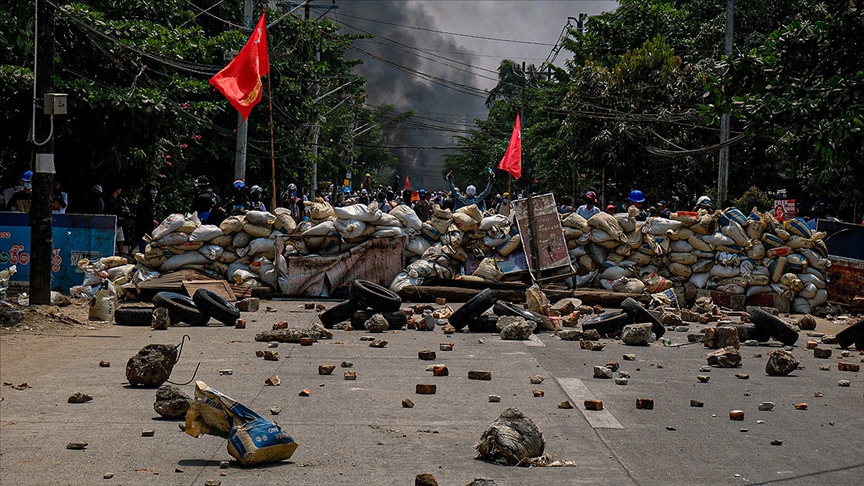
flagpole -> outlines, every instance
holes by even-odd
[[[273,117],[272,90],[271,75],[267,74],[268,82],[268,96],[270,116],[270,135],[271,157],[271,167],[272,189],[272,199],[271,197],[272,206],[271,206],[274,211],[277,206],[277,192],[276,179],[275,156],[274,124]]]
[[[510,207],[512,200],[512,176],[513,175],[508,172],[508,185],[506,211],[506,216],[510,216]]]

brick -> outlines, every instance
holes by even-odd
[[[690,407],[695,407],[700,408],[704,407],[704,403],[700,401],[691,399],[690,402]]]
[[[418,394],[435,394],[437,390],[437,385],[433,384],[417,384],[414,391]]]
[[[445,305],[447,301],[445,300],[447,299],[439,297],[437,298],[436,299],[436,304],[439,305]]]
[[[608,361],[605,366],[614,372],[618,370],[620,366],[618,362],[614,361]]]
[[[383,340],[378,340],[371,342],[369,346],[375,348],[385,348],[388,343],[387,341]]]
[[[720,349],[729,346],[739,349],[740,345],[737,329],[733,327],[708,327],[704,329],[705,339],[703,342],[704,346],[713,349]]]
[[[323,304],[319,304],[321,303],[315,305],[315,310],[319,311],[324,311],[326,308],[327,307]]]
[[[104,360],[103,360],[99,362],[99,367],[110,367],[110,361]]]
[[[255,312],[259,310],[260,302],[258,298],[247,298],[238,301],[234,303],[235,307],[242,312]]]
[[[279,359],[279,353],[276,351],[267,350],[263,351],[263,359],[269,361],[278,361]]]
[[[819,343],[817,341],[809,340],[808,340],[806,344],[806,349],[815,349],[817,348]]]
[[[739,373],[735,375],[738,379],[746,380],[749,379],[749,374],[743,373]]]
[[[735,347],[730,346],[708,353],[706,356],[707,363],[713,366],[717,366],[725,368],[730,368],[740,366],[741,360],[741,356],[739,352]]]
[[[311,395],[311,391],[308,389],[304,389],[300,391],[298,395],[302,397],[307,397]]]
[[[282,383],[280,379],[277,375],[273,375],[271,376],[265,380],[265,385],[272,386],[278,386]]]
[[[706,383],[710,380],[710,376],[708,375],[697,375],[697,377],[698,381],[702,383]]]
[[[436,358],[436,352],[428,349],[425,349],[418,352],[418,358],[421,360],[435,360]]]
[[[443,365],[435,365],[433,368],[433,375],[436,376],[448,376],[449,374],[449,370],[447,366]]]
[[[352,380],[350,381],[356,380],[357,376],[357,375],[356,371],[352,370],[346,370],[344,374],[344,379],[347,380]]]
[[[443,332],[448,335],[451,334],[455,333],[456,331],[455,327],[448,323],[443,328]]]
[[[309,310],[315,309],[315,303],[313,302],[307,302],[305,303],[304,304],[304,309]]]
[[[860,365],[855,363],[841,362],[839,363],[838,364],[838,370],[842,371],[859,372],[860,368]]]
[[[573,404],[569,401],[563,401],[558,404],[558,408],[561,409],[571,409],[573,408]]]
[[[284,321],[280,321],[275,324],[273,324],[272,329],[274,330],[287,329],[288,327],[288,323]]]
[[[587,410],[591,410],[598,411],[603,410],[603,400],[584,400],[584,408]]]
[[[246,320],[241,318],[240,318],[235,321],[235,328],[238,329],[246,329]]]
[[[307,337],[301,337],[300,340],[299,344],[302,346],[312,346],[314,342],[313,338]]]
[[[405,408],[413,408],[414,406],[414,402],[407,398],[402,400],[402,407]]]
[[[331,375],[335,369],[335,365],[321,365],[318,367],[318,371],[319,375]]]
[[[654,400],[651,398],[636,398],[636,408],[638,409],[653,410],[654,406]]]
[[[470,370],[468,373],[468,379],[473,380],[483,380],[487,381],[492,379],[491,371],[477,370]]]
[[[815,358],[819,358],[823,359],[830,358],[832,355],[832,350],[827,348],[818,348],[818,347],[813,349],[814,355]]]
[[[454,343],[440,343],[438,348],[442,351],[452,351],[453,347],[454,347]]]
[[[745,416],[745,412],[742,410],[732,410],[734,411],[730,411],[729,416],[730,416],[730,420],[737,421],[743,421]]]
[[[622,356],[624,361],[635,361],[636,359],[636,355],[634,354],[625,354]]]
[[[543,376],[539,375],[532,375],[529,380],[531,384],[542,384],[542,383],[545,379]]]
[[[532,393],[534,397],[543,397],[545,394],[546,393],[542,390],[536,389],[532,391]]]
[[[808,406],[808,404],[803,402],[795,405],[795,409],[798,410],[807,410]]]

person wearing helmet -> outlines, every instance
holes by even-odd
[[[6,199],[5,210],[28,213],[30,208],[32,196],[32,171],[27,170],[22,176],[20,180],[21,184],[20,188],[11,193],[10,197]]]
[[[199,218],[202,224],[211,224],[218,225],[223,221],[226,215],[222,205],[221,198],[213,192],[209,180],[206,176],[201,176],[196,179],[196,185],[198,192],[190,208],[190,212],[197,212]]]
[[[604,211],[608,214],[613,215],[615,212],[616,208],[614,204],[610,203],[605,207],[605,209]]]
[[[230,213],[232,215],[241,215],[249,206],[249,199],[245,182],[241,179],[237,179],[232,186],[232,197]]]
[[[13,194],[19,191],[24,188],[25,182],[31,182],[33,173],[33,172],[29,170],[24,172],[18,183],[5,189],[0,196],[0,208],[5,210]]]
[[[580,206],[575,210],[576,214],[587,220],[593,216],[601,212],[600,208],[596,206],[597,202],[597,195],[595,191],[588,191],[583,197],[584,204]]]
[[[481,193],[477,194],[475,186],[471,185],[467,186],[464,195],[454,186],[452,171],[447,173],[446,178],[449,184],[450,190],[455,200],[455,209],[476,204],[478,208],[481,212],[485,211],[485,200],[491,192],[493,183],[495,179],[495,173],[490,168],[489,175],[489,179],[486,187]]]
[[[425,222],[429,220],[431,216],[431,206],[429,201],[427,192],[423,189],[420,189],[418,192],[419,199],[414,203],[413,208],[419,219],[423,222]]]
[[[650,214],[642,208],[645,202],[645,197],[641,190],[635,189],[631,191],[631,192],[628,198],[630,205],[637,208],[638,212],[635,219],[638,221],[645,221]],[[628,210],[629,213],[629,207]]]
[[[246,207],[251,210],[262,211],[267,211],[266,205],[262,199],[263,193],[263,188],[258,185],[254,185],[250,188],[249,197]]]
[[[104,214],[105,210],[105,205],[102,196],[103,190],[101,185],[95,183],[91,188],[84,200],[84,212],[87,214]]]
[[[367,194],[372,192],[373,189],[372,186],[371,174],[367,173],[365,173],[364,179],[362,184],[362,188],[367,190]]]
[[[709,212],[713,212],[713,203],[710,197],[704,195],[697,199],[696,205],[693,210],[695,212],[703,209]]]
[[[281,205],[290,211],[292,219],[294,219],[295,223],[299,224],[304,220],[305,212],[305,207],[302,200],[298,196],[297,186],[294,183],[289,184],[282,200]]]
[[[361,189],[360,194],[358,198],[358,203],[361,204],[368,205],[370,202],[369,193],[368,195],[368,191],[365,187]]]
[[[666,201],[662,200],[657,203],[658,217],[669,219],[671,216],[671,212],[667,205]]]
[[[811,209],[812,216],[807,223],[809,228],[815,231],[817,228],[817,220],[821,219],[829,221],[840,221],[839,219],[830,214],[830,208],[824,201],[818,200]]]

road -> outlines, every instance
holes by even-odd
[[[153,484],[199,485],[216,478],[224,485],[297,484],[412,484],[416,473],[431,472],[442,485],[463,485],[483,475],[502,485],[639,484],[856,484],[864,474],[864,463],[858,445],[864,425],[864,381],[859,373],[838,371],[839,348],[831,359],[817,359],[804,347],[805,335],[792,352],[804,367],[787,377],[766,376],[763,365],[774,346],[742,347],[742,368],[701,370],[707,350],[700,345],[631,347],[608,339],[603,351],[589,351],[546,332],[526,341],[504,341],[492,334],[399,331],[375,335],[390,342],[384,349],[369,348],[362,331],[334,331],[334,338],[308,346],[279,344],[280,361],[264,361],[254,353],[267,347],[253,337],[279,320],[301,328],[317,320],[314,311],[304,310],[299,301],[266,301],[259,312],[246,314],[247,330],[213,324],[205,328],[172,328],[167,331],[107,325],[39,335],[4,330],[0,336],[0,381],[16,384],[27,382],[32,388],[20,391],[4,385],[0,405],[0,483],[27,485],[70,484]],[[187,382],[200,362],[197,378],[279,424],[300,444],[291,460],[261,467],[220,469],[219,461],[230,460],[225,440],[212,436],[190,437],[178,428],[182,421],[160,419],[153,409],[155,390],[127,387],[124,362],[148,343],[179,343],[184,334],[191,336],[172,375],[173,382]],[[507,407],[517,407],[536,422],[546,437],[546,451],[557,459],[575,462],[575,467],[506,467],[477,459],[473,447],[484,429]],[[593,377],[593,366],[615,361],[632,376],[626,386]],[[425,370],[430,363],[446,363],[451,375],[437,378]],[[585,398],[603,399],[604,412],[582,411]],[[492,381],[467,380],[468,370],[491,370]],[[90,403],[69,404],[66,397],[78,391],[95,397]],[[358,380],[344,381],[340,362],[351,361]],[[415,395],[417,383],[436,383],[436,395]],[[654,410],[636,410],[636,398],[654,398]],[[437,351],[436,361],[419,361],[417,352],[429,348]],[[333,376],[318,376],[319,364],[336,364]],[[283,380],[279,387],[266,386],[263,381],[274,373]],[[86,451],[66,450],[68,442],[88,442]],[[746,411],[744,422],[729,420],[733,408]],[[686,343],[686,333],[668,333],[674,343]],[[775,402],[774,411],[759,412],[759,402]],[[453,351],[438,351],[440,342],[454,342]],[[855,351],[843,361],[859,363],[863,358]],[[546,378],[539,386],[528,382],[535,373]],[[569,399],[576,408],[559,410],[558,403]],[[141,437],[143,429],[155,429],[155,437]],[[402,408],[405,397],[416,403],[414,408]],[[269,415],[271,406],[281,406],[281,415]],[[706,384],[696,380],[699,373],[712,377]],[[852,380],[852,387],[838,387],[840,379]],[[703,408],[690,407],[690,399],[704,402]],[[297,395],[304,387],[312,390],[309,398]],[[501,397],[500,404],[487,401],[492,393]],[[635,353],[636,361],[623,361],[625,353]],[[809,404],[807,411],[794,409],[801,401]],[[110,360],[111,367],[99,368],[99,360]],[[546,396],[534,398],[533,389],[542,389]],[[181,387],[191,395],[193,384]],[[233,375],[218,374],[232,368]]]

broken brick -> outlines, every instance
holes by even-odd
[[[277,351],[274,351],[266,350],[264,351],[263,352],[263,359],[269,361],[278,361],[279,359],[279,355]]]
[[[558,406],[559,409],[573,409],[573,405],[570,401],[566,401],[566,400],[559,403]]]
[[[312,346],[314,342],[313,338],[307,337],[301,337],[299,343],[302,346]]]
[[[745,416],[745,412],[742,410],[732,410],[734,411],[730,411],[729,416],[730,416],[730,420],[737,421],[743,421]]]
[[[438,348],[442,351],[452,351],[453,347],[454,347],[454,343],[440,343]]]
[[[653,410],[654,406],[654,400],[651,398],[636,398],[636,408],[638,409]]]
[[[265,380],[265,385],[274,386],[278,386],[282,383],[280,379],[277,375],[273,375],[271,376]]]
[[[428,349],[425,349],[418,352],[418,358],[421,360],[435,360],[436,358],[436,352]]]
[[[706,355],[707,363],[713,366],[717,366],[725,368],[730,368],[739,366],[741,362],[741,356],[739,352],[735,347],[730,346],[709,353]]]
[[[103,360],[99,362],[99,366],[102,367],[110,367],[110,361],[104,360]]]
[[[407,398],[402,400],[402,407],[405,408],[413,408],[414,406],[414,402]]]
[[[704,329],[705,338],[703,342],[704,346],[713,349],[725,348],[730,346],[736,349],[740,348],[740,343],[738,335],[737,328],[733,327],[708,327]]]
[[[437,385],[433,384],[417,384],[415,388],[415,394],[435,394],[437,390]]]
[[[618,362],[614,361],[608,361],[605,366],[614,372],[618,370],[620,366]]]
[[[543,397],[545,394],[546,393],[542,390],[536,389],[532,391],[532,393],[534,397]]]
[[[335,365],[321,365],[318,367],[318,371],[319,375],[331,375],[335,368]]]
[[[356,380],[357,376],[357,375],[356,371],[352,370],[346,370],[344,374],[344,379],[347,380]]]
[[[387,341],[383,340],[378,340],[371,342],[369,346],[375,348],[385,348],[388,343]]]
[[[587,410],[591,410],[598,411],[603,410],[603,402],[604,401],[600,400],[589,399],[584,401],[584,408]]]
[[[311,391],[308,389],[304,389],[300,391],[298,395],[302,397],[308,397],[311,395]]]
[[[795,409],[798,410],[807,410],[808,406],[808,404],[803,402],[795,405]]]
[[[273,324],[272,329],[274,330],[287,329],[288,327],[288,323],[284,321],[280,321],[275,324]]]
[[[806,349],[813,349],[817,348],[819,343],[816,341],[808,340],[806,344]]]
[[[246,327],[246,321],[247,320],[238,318],[235,322],[235,328],[240,329],[245,329]]]
[[[487,381],[492,379],[491,371],[479,370],[470,370],[468,373],[468,379],[473,380],[483,380]]]
[[[691,399],[690,402],[690,406],[693,407],[700,407],[698,408],[704,407],[704,403],[700,401]]]
[[[814,355],[815,358],[819,358],[823,359],[830,358],[832,355],[832,350],[827,348],[818,348],[818,347],[813,349]]]
[[[436,376],[448,376],[449,374],[449,369],[444,365],[437,365],[433,366],[433,375]]]
[[[445,334],[452,334],[456,332],[456,331],[455,327],[448,323],[443,328],[444,335]]]
[[[838,364],[838,370],[842,371],[859,372],[860,368],[860,365],[855,363],[841,362],[839,363]]]

